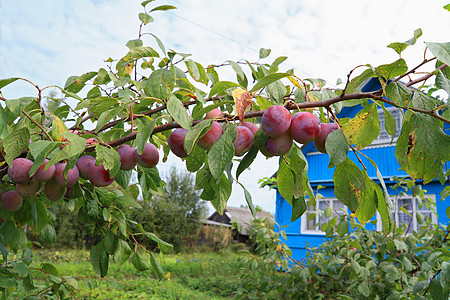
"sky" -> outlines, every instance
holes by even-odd
[[[257,61],[260,48],[272,49],[271,56],[265,60],[270,63],[279,56],[288,56],[287,60],[280,67],[282,71],[294,68],[296,74],[303,78],[321,78],[327,80],[329,86],[334,87],[338,78],[345,80],[348,73],[355,66],[368,63],[375,66],[395,61],[399,57],[393,50],[386,47],[390,42],[403,42],[411,38],[415,29],[422,28],[423,34],[416,46],[408,48],[402,54],[411,68],[422,61],[425,47],[423,42],[447,42],[450,25],[450,13],[441,8],[449,1],[396,0],[379,0],[375,1],[347,0],[338,1],[328,0],[286,0],[212,1],[208,0],[170,1],[159,0],[149,4],[148,8],[166,4],[174,5],[178,9],[167,12],[152,12],[155,21],[144,28],[146,32],[151,32],[162,40],[166,48],[192,54],[192,59],[204,65],[223,63],[227,60],[241,60]],[[68,77],[105,67],[104,61],[110,57],[118,59],[127,53],[126,41],[137,38],[139,25],[138,14],[143,11],[140,0],[24,0],[18,1],[0,0],[0,78],[25,77],[40,86],[55,85],[63,86]],[[266,159],[259,155],[252,168],[241,175],[242,182],[252,194],[254,203],[273,213],[275,209],[275,192],[259,188],[258,179],[271,176],[278,168],[277,158]],[[36,95],[30,84],[16,82],[1,91],[7,99]],[[172,164],[183,170],[185,164],[173,154],[166,163],[157,165],[161,173],[166,174]],[[235,185],[228,205],[237,206],[245,203],[243,191]],[[159,49],[152,36],[146,34],[143,38],[144,44]],[[237,80],[229,68],[224,70],[222,80]]]

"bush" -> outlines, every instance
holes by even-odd
[[[381,232],[368,230],[355,221],[355,217],[348,217],[342,222],[349,222],[353,230],[350,234],[335,234],[333,238],[325,242],[319,247],[310,249],[305,261],[301,263],[293,259],[289,248],[281,242],[279,234],[259,223],[252,230],[251,234],[258,243],[256,248],[257,258],[245,257],[239,259],[246,271],[244,275],[253,277],[252,284],[241,288],[238,295],[249,298],[257,289],[259,298],[267,294],[277,290],[282,296],[291,298],[316,299],[447,299],[450,291],[450,267],[449,256],[450,242],[449,236],[450,224],[446,229],[426,222],[421,231],[406,235],[407,225],[397,228],[393,233],[386,235]],[[334,226],[334,233],[339,224]]]
[[[173,166],[167,176],[167,184],[164,188],[164,194],[155,196],[145,201],[142,205],[143,209],[132,209],[128,211],[129,218],[141,224],[146,231],[155,233],[158,237],[174,246],[174,251],[178,252],[185,248],[195,245],[197,237],[197,229],[201,226],[200,219],[203,218],[206,212],[206,206],[203,200],[200,199],[200,193],[194,189],[194,182],[192,177],[188,172],[177,171]],[[147,239],[143,239],[138,241],[151,249],[157,248],[157,244]]]

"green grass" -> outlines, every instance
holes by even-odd
[[[77,282],[77,289],[73,291],[77,299],[229,299],[235,296],[235,292],[243,283],[239,276],[239,267],[235,260],[238,254],[231,251],[183,254],[163,255],[156,255],[166,274],[166,278],[159,281],[152,269],[142,272],[138,272],[129,261],[124,264],[119,268],[115,263],[110,264],[108,274],[105,278],[99,278],[93,270],[89,260],[89,251],[63,250],[59,251],[49,252],[35,258],[31,266],[39,269],[42,263],[51,263],[56,267],[59,276],[73,277]],[[46,274],[38,270],[33,270],[33,275],[36,284],[49,279]]]

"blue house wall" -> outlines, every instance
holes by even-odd
[[[282,229],[286,232],[287,240],[283,241],[291,248],[293,257],[298,260],[305,259],[307,252],[307,248],[318,246],[323,242],[325,238],[324,234],[301,233],[301,227],[302,217],[293,222],[290,221],[292,212],[292,207],[276,190],[276,200],[275,221],[279,225],[278,230]],[[318,153],[312,142],[302,148],[309,164],[308,175],[312,187],[315,191],[319,185],[321,186],[320,193],[326,198],[335,198],[334,191],[333,175],[335,168],[328,169],[329,159],[328,154]],[[409,176],[400,167],[395,157],[395,142],[391,145],[385,145],[378,147],[374,147],[362,150],[363,153],[375,161],[381,174],[386,184],[390,195],[394,195],[398,192],[392,189],[394,182],[391,180],[393,176],[402,177]],[[450,196],[445,199],[441,199],[440,193],[449,183],[442,185],[437,181],[433,181],[421,187],[426,191],[426,194],[435,194],[436,205],[437,223],[447,225],[449,221],[445,211],[450,204]],[[368,176],[377,183],[379,183],[375,168],[368,159],[361,155],[360,157],[367,169]],[[361,106],[354,107],[345,107],[337,117],[354,117],[357,112],[361,110]],[[362,91],[372,91],[377,90],[381,87],[377,79],[371,79],[365,85]],[[354,153],[350,151],[347,156],[358,165],[360,164]],[[368,224],[367,229],[376,229],[372,224]],[[444,129],[447,133],[450,128],[446,123]]]

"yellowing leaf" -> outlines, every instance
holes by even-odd
[[[67,129],[65,125],[60,118],[54,115],[53,116],[52,129],[51,134],[54,140],[57,141],[61,141],[65,140],[62,134],[65,131],[67,131]]]
[[[252,103],[252,98],[249,92],[246,90],[240,88],[236,88],[238,89],[233,90],[232,95],[235,102],[237,114],[241,123],[244,122],[244,116],[246,108]]]

